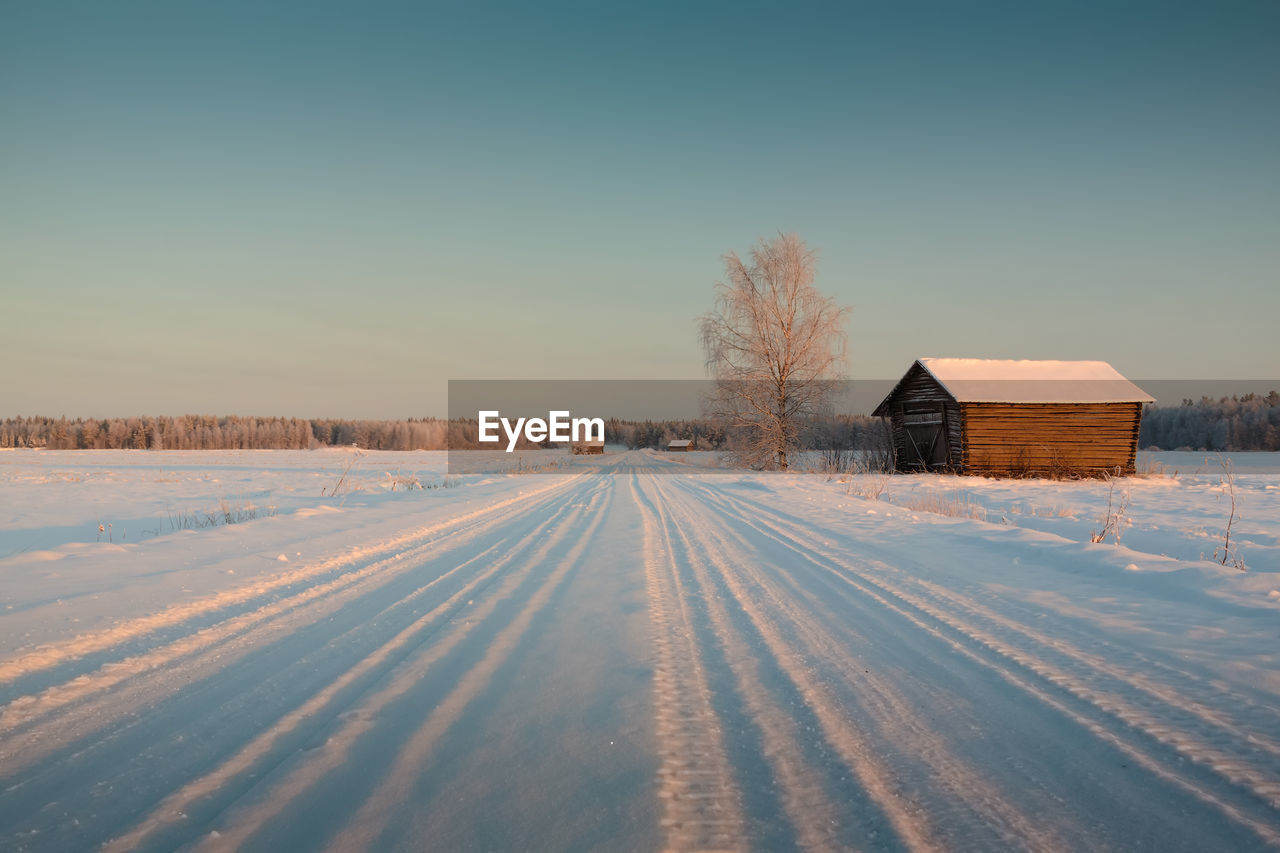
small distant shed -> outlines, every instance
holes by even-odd
[[[571,446],[571,455],[591,455],[604,453],[604,440],[583,440],[585,441],[574,442]]]
[[[695,449],[695,444],[694,440],[677,439],[669,441],[667,448],[667,452],[687,452]]]
[[[945,358],[919,358],[872,414],[890,419],[897,470],[950,470],[961,473],[1009,476],[1040,474],[1087,476],[1110,472],[1133,473],[1142,407],[1154,399],[1103,361],[1048,361]]]

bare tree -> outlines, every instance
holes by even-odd
[[[731,433],[731,449],[751,466],[788,468],[788,453],[795,448],[800,420],[821,412],[844,373],[848,341],[842,325],[849,311],[815,289],[816,254],[795,234],[781,234],[773,240],[760,240],[749,255],[750,266],[732,252],[725,255],[726,282],[717,283],[716,307],[699,320],[707,370],[715,380],[715,390],[708,404],[708,414],[725,421]]]

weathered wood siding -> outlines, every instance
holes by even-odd
[[[1094,474],[1118,469],[1123,473],[1134,473],[1142,403],[1070,403],[1038,404],[961,403],[963,425],[962,454],[958,468],[966,473],[1004,475],[1041,474]]]
[[[912,367],[897,387],[889,406],[889,415],[894,448],[895,466],[898,470],[920,469],[907,429],[908,415],[916,417],[929,412],[941,414],[947,446],[944,452],[945,462],[930,467],[959,469],[962,462],[962,413],[956,401],[930,374],[917,364]]]

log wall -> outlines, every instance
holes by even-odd
[[[959,468],[967,473],[1012,476],[1031,474],[1098,474],[1107,470],[1134,473],[1142,403],[1001,404],[993,403],[964,403],[960,405],[963,424],[962,454]]]

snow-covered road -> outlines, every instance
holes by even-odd
[[[0,647],[0,847],[17,850],[320,849],[352,850],[1057,849],[1245,850],[1280,846],[1280,711],[1272,650],[1280,630],[1275,603],[1203,592],[1218,576],[1173,560],[1027,530],[898,510],[870,500],[864,513],[819,481],[698,473],[654,454],[633,452],[584,463],[581,470],[480,485],[481,499],[447,498],[425,514],[367,528],[365,540],[207,589],[133,607],[126,616],[79,631],[38,630],[51,605],[30,594],[11,616],[34,641]],[[164,535],[130,553],[167,548]]]

